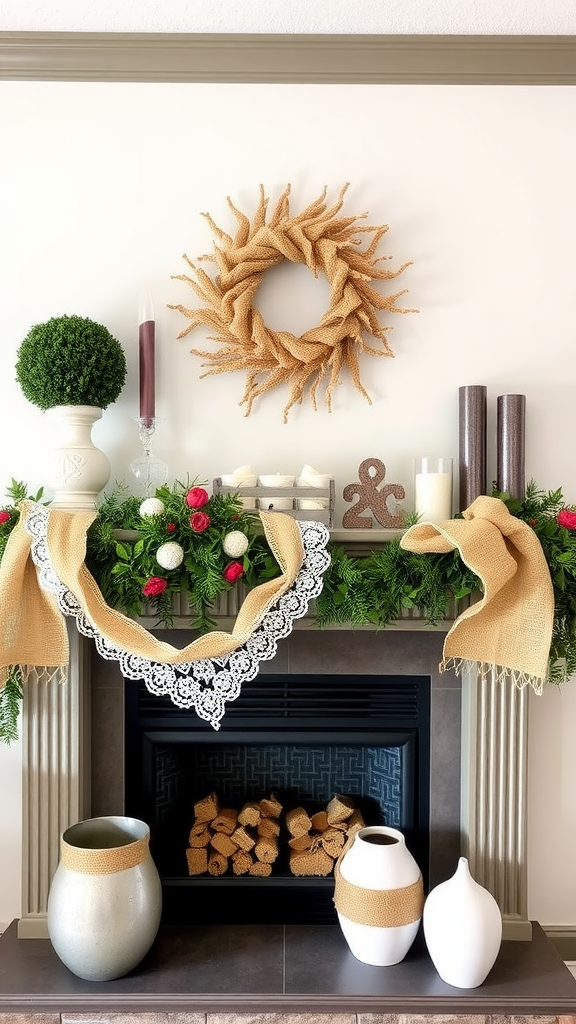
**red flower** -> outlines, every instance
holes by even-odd
[[[194,512],[190,517],[190,525],[193,531],[198,533],[203,532],[210,526],[211,519],[205,512]]]
[[[149,597],[153,597],[161,595],[167,588],[168,584],[167,580],[161,577],[151,577],[144,585],[142,589],[144,596]]]
[[[195,509],[201,508],[210,501],[208,494],[204,488],[198,487],[192,487],[186,495],[186,501],[189,507]]]
[[[10,520],[10,513],[7,511],[0,511],[0,525],[4,524]]]
[[[528,520],[529,525],[533,527],[537,525],[537,521],[534,519],[532,518]]]
[[[560,525],[572,530],[576,530],[576,512],[566,509],[562,509],[557,516],[557,520]]]
[[[230,583],[234,583],[238,579],[245,573],[242,565],[239,561],[234,561],[229,564],[223,572],[223,576],[226,581]]]
[[[172,533],[176,531],[176,525],[171,522],[166,525],[166,528],[167,532]]]

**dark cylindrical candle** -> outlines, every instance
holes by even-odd
[[[459,388],[459,510],[463,511],[480,495],[486,494],[487,479],[486,456],[487,388],[483,385],[468,385]]]
[[[144,420],[153,420],[155,415],[155,322],[151,318],[139,324],[139,374],[140,418]]]
[[[519,500],[523,500],[525,496],[525,424],[526,396],[519,394],[506,394],[497,397],[497,487],[499,491],[504,492]]]

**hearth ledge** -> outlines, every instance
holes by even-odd
[[[173,1014],[190,1013],[243,1015],[298,1014],[377,1014],[380,1024],[395,1024],[382,1015],[400,1015],[404,1024],[410,1016],[538,1016],[538,1024],[549,1024],[556,1015],[576,1015],[576,981],[539,924],[534,921],[532,941],[504,943],[493,968],[484,983],[476,989],[462,990],[445,984],[436,973],[420,935],[403,963],[387,968],[371,968],[352,958],[338,926],[221,926],[162,929],[148,956],[132,974],[108,983],[90,983],[74,977],[59,961],[48,940],[19,943],[15,921],[0,939],[0,1013],[20,1013],[96,1014],[100,1023],[105,1013],[149,1014],[161,1012],[163,1023]]]

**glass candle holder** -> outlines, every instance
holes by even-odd
[[[169,469],[166,463],[155,456],[152,449],[157,421],[157,418],[138,418],[134,421],[138,424],[139,439],[144,453],[130,463],[130,470],[136,481],[139,493],[146,497],[154,496],[156,489],[167,483]]]
[[[415,476],[414,481],[415,511],[421,522],[434,522],[452,519],[453,458],[449,457],[421,457],[415,460]]]

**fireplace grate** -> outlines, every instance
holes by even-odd
[[[417,721],[422,709],[422,677],[411,678],[352,675],[320,675],[314,674],[292,676],[260,674],[255,680],[243,684],[238,700],[229,703],[221,727],[224,731],[228,726],[239,728],[248,721],[254,726],[272,717],[276,729],[281,719],[307,720],[311,727],[319,718],[323,723],[354,719],[401,719],[405,723]],[[169,697],[152,696],[142,683],[137,690],[137,715],[140,721],[151,723],[159,719],[165,724],[212,730],[208,724],[198,720],[196,714],[175,707]]]

